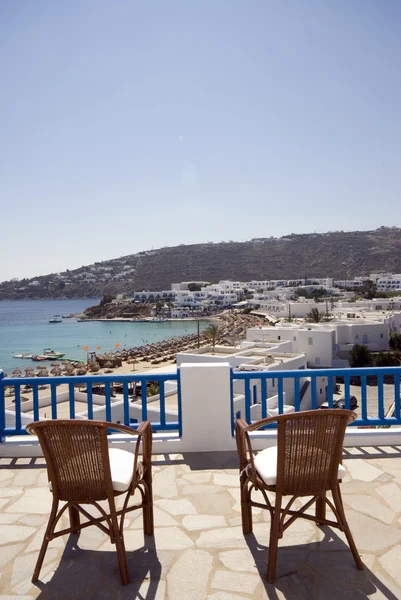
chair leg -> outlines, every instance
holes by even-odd
[[[68,510],[69,512],[70,527],[76,527],[80,525],[80,514],[78,509],[74,506],[69,506]],[[81,530],[79,529],[78,528],[77,532]]]
[[[144,534],[151,537],[154,533],[154,525],[153,502],[152,479],[150,469],[144,477],[145,486],[145,490],[143,512],[143,520]]]
[[[114,501],[109,500],[110,514],[112,531],[111,532],[112,536],[112,540],[116,545],[117,557],[119,566],[122,585],[126,586],[129,582],[128,568],[124,541],[123,532],[120,533],[116,511]]]
[[[251,493],[249,490],[249,483],[246,474],[240,478],[241,509],[242,525],[243,534],[246,535],[251,533],[253,529],[252,507],[250,503],[251,499]]]
[[[49,542],[52,538],[53,530],[58,508],[59,501],[53,496],[53,500],[51,512],[42,543],[37,561],[35,567],[32,579],[32,583],[34,583],[39,579],[40,571],[42,566]]]
[[[117,554],[118,562],[119,566],[122,585],[126,586],[129,582],[128,568],[125,548],[124,539],[122,535],[120,536],[118,530],[115,539]]]
[[[268,562],[267,569],[267,578],[270,583],[274,583],[276,574],[277,556],[278,550],[279,530],[280,526],[281,506],[281,498],[277,503],[277,498],[271,523],[269,546]]]
[[[361,559],[349,527],[346,517],[344,509],[340,489],[337,485],[332,491],[334,503],[341,521],[341,524],[345,534],[351,551],[356,565],[359,570],[363,570],[364,566]]]
[[[324,496],[320,497],[317,498],[316,503],[316,507],[315,511],[316,521],[317,525],[321,525],[325,524],[323,522],[326,518],[326,508],[325,493]]]

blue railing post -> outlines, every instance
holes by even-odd
[[[352,424],[352,426],[401,426],[400,387],[401,367],[375,367],[371,368],[312,369],[308,369],[288,371],[231,371],[232,384],[231,389],[232,406],[234,404],[235,396],[233,390],[235,381],[241,381],[245,390],[245,420],[250,423],[252,414],[251,403],[250,382],[256,379],[260,380],[262,390],[268,390],[267,382],[273,379],[278,381],[278,404],[277,409],[273,409],[271,415],[282,414],[285,410],[283,389],[285,380],[293,380],[294,398],[290,400],[288,404],[293,404],[295,412],[306,410],[305,400],[300,398],[310,386],[311,409],[319,409],[322,402],[321,394],[317,395],[317,378],[328,378],[327,393],[327,399],[329,408],[335,407],[333,395],[334,391],[334,380],[335,376],[343,378],[344,386],[345,407],[349,409],[351,405],[351,382],[354,377],[360,381],[359,407],[360,415]],[[377,390],[378,402],[375,414],[368,415],[368,404],[367,385],[369,378],[374,376],[377,380]],[[385,404],[384,383],[386,376],[392,376],[394,391],[394,405],[393,416],[385,414],[388,408]],[[266,400],[262,391],[261,405],[262,417],[265,411],[269,414],[269,410],[266,406]],[[301,386],[301,380],[306,381]],[[285,389],[291,389],[290,385]]]
[[[5,437],[4,433],[6,424],[5,421],[5,388],[3,380],[4,380],[4,372],[0,370],[0,443],[5,442]]]

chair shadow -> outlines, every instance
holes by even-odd
[[[369,600],[378,590],[386,600],[400,600],[365,564],[363,571],[359,571],[356,567],[349,547],[331,528],[324,526],[320,530],[324,533],[324,538],[318,542],[280,547],[279,543],[276,574],[276,581],[271,585],[267,580],[267,574],[268,546],[259,543],[253,533],[243,536],[246,542],[254,560],[269,599],[276,600],[283,597],[287,600],[308,600],[312,598],[332,600],[344,597],[349,597],[361,600]]]
[[[152,600],[156,598],[158,586],[161,578],[162,568],[158,556],[153,536],[144,536],[144,545],[136,550],[126,552],[129,575],[129,584],[123,587],[121,583],[116,551],[86,550],[80,548],[79,543],[80,534],[70,534],[65,547],[60,561],[51,579],[45,577],[46,583],[40,580],[34,585],[41,590],[37,598],[43,600],[66,598],[73,598],[77,600],[105,599],[116,600]],[[44,566],[41,571],[45,574],[46,570]]]

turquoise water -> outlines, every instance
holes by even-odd
[[[0,302],[0,369],[11,375],[12,370],[17,367],[22,370],[28,367],[37,367],[41,364],[50,365],[49,361],[40,363],[29,360],[15,359],[11,355],[25,352],[40,354],[46,348],[64,352],[67,358],[86,360],[86,352],[82,347],[88,345],[91,352],[101,345],[101,352],[115,350],[115,343],[120,342],[120,349],[132,347],[197,332],[197,323],[192,321],[181,322],[147,323],[112,322],[78,322],[74,319],[64,319],[62,323],[52,324],[47,322],[55,315],[79,314],[87,307],[98,303],[98,299],[93,299],[4,301]],[[204,322],[201,322],[201,329],[208,325]]]

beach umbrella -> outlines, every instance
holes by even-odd
[[[19,368],[16,368],[12,373],[12,374],[14,377],[18,377],[21,376],[22,372]]]
[[[31,368],[26,368],[25,371],[25,377],[30,377],[34,376],[34,368],[30,367]]]
[[[52,362],[51,365],[53,367],[59,367],[60,365],[57,361],[56,362]]]

